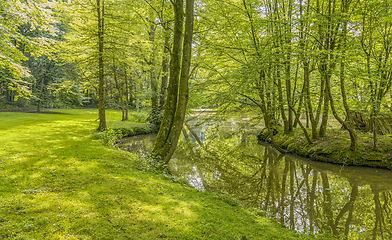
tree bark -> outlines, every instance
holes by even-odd
[[[291,92],[292,92],[291,85],[291,68],[292,50],[291,46],[292,36],[292,29],[291,25],[292,19],[292,0],[289,0],[289,4],[287,11],[287,18],[288,22],[286,22],[285,27],[285,35],[286,41],[285,39],[286,51],[285,69],[286,87],[286,98],[287,104],[288,106],[292,105]],[[291,108],[289,106],[288,111],[288,130],[289,132],[293,131],[293,112]]]
[[[345,129],[348,130],[350,137],[351,142],[350,146],[350,150],[355,151],[356,151],[357,147],[357,139],[356,134],[354,130],[350,125],[350,124],[345,122],[344,120],[339,117],[335,108],[334,103],[331,92],[330,83],[330,77],[327,78],[326,86],[329,97],[328,96],[330,103],[331,109],[334,116]]]
[[[303,84],[304,92],[303,90],[305,96],[304,103],[306,107],[307,127],[309,124],[309,119],[312,131],[312,139],[317,141],[318,137],[317,127],[318,123],[318,115],[314,116],[312,104],[311,100],[310,87],[310,67],[309,58],[307,53],[308,41],[309,43],[308,37],[305,33],[309,34],[308,29],[308,25],[305,21],[306,17],[303,17],[303,15],[308,13],[310,7],[309,0],[304,14],[304,12],[302,0],[300,0],[300,26],[302,31],[300,33],[300,47],[302,52],[300,56],[302,61],[303,69]],[[321,104],[319,102],[319,107]]]
[[[160,100],[159,107],[162,111],[166,102],[167,97],[167,93],[169,74],[169,60],[168,56],[169,52],[170,44],[169,45],[170,35],[168,34],[168,30],[165,29],[165,40],[163,56],[162,63],[162,76],[161,87]]]
[[[113,58],[113,79],[114,77],[116,87],[118,91],[120,103],[121,104],[122,116],[122,121],[126,120],[125,119],[125,106],[123,98],[123,94],[121,90],[120,86],[118,82],[117,73],[117,67],[115,63],[115,61]]]
[[[104,47],[104,18],[105,14],[104,9],[104,0],[102,0],[102,4],[101,5],[101,0],[97,0],[97,9],[98,31],[98,66],[99,70],[98,75],[99,81],[99,85],[98,89],[99,89],[98,95],[99,101],[99,125],[98,129],[99,131],[103,131],[107,129],[106,122],[105,110],[104,97],[104,65],[103,61]]]
[[[166,101],[164,113],[158,134],[154,145],[153,152],[157,156],[159,151],[161,151],[167,140],[172,127],[177,106],[178,90],[179,81],[181,65],[181,58],[183,38],[183,29],[184,21],[183,4],[182,0],[176,0],[174,4],[175,18],[174,30],[173,43],[173,47],[171,55],[170,64],[170,74],[168,90],[168,95]]]
[[[335,117],[349,133],[351,142],[350,146],[350,150],[355,151],[357,150],[357,136],[355,131],[353,127],[353,121],[351,111],[348,104],[347,99],[345,87],[345,53],[347,38],[347,20],[344,20],[343,23],[342,42],[342,46],[343,50],[342,57],[340,63],[340,85],[342,97],[343,104],[347,117],[347,121],[345,122],[338,116],[334,106],[330,87],[329,90],[329,97],[331,102],[331,106],[333,113]],[[344,4],[342,8],[344,12],[348,12],[348,2],[345,0],[341,3]]]
[[[174,40],[171,63],[170,70],[169,89],[168,102],[165,106],[164,118],[162,120],[161,126],[154,147],[153,154],[164,163],[167,164],[171,158],[176,148],[181,131],[183,126],[188,98],[189,91],[188,84],[190,69],[193,31],[194,11],[194,0],[186,0],[186,7],[185,33],[183,37],[182,31],[184,23],[183,5],[183,0],[177,0],[174,2],[175,16],[175,21]],[[182,37],[184,38],[182,52],[181,47]],[[182,54],[182,63],[181,60],[181,52]],[[172,92],[177,94],[169,94]]]
[[[139,102],[137,97],[138,89],[138,85],[136,81],[135,83],[135,95],[134,93],[135,99],[135,107],[138,112],[139,110]]]
[[[324,98],[323,100],[324,104],[323,109],[322,120],[320,126],[319,133],[319,137],[324,137],[326,134],[326,130],[328,121],[329,111],[329,105],[330,101],[328,92],[328,88],[326,85],[327,80],[326,79],[326,73],[324,73],[324,80],[325,84],[323,90],[322,90],[324,93]]]
[[[158,88],[156,72],[156,60],[155,53],[156,55],[155,32],[155,27],[152,22],[151,24],[149,34],[149,40],[152,45],[152,47],[150,59],[150,73],[151,89],[152,93],[151,98],[151,105],[150,122],[154,124],[159,124],[158,115]]]
[[[125,118],[123,119],[124,121],[129,120],[129,95],[128,80],[126,66],[124,63],[124,70],[125,86],[126,90],[125,95],[126,93],[125,100]]]

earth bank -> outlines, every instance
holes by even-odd
[[[383,168],[388,169],[392,169],[392,135],[385,135],[379,136],[377,150],[373,149],[372,135],[368,133],[358,132],[358,149],[354,152],[349,149],[350,141],[349,135],[346,131],[337,129],[329,129],[326,136],[317,140],[313,144],[309,144],[306,140],[301,129],[295,129],[291,134],[283,134],[282,130],[273,136],[274,144],[290,153],[309,158],[312,160],[351,166],[361,166]],[[271,138],[268,133],[267,129],[263,129],[258,136],[258,140],[271,143]]]

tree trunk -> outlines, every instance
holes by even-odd
[[[357,139],[356,134],[354,130],[350,125],[350,124],[344,121],[339,117],[335,108],[334,103],[331,92],[330,81],[330,75],[328,78],[327,76],[326,87],[329,97],[331,109],[334,116],[345,129],[348,130],[350,137],[351,142],[350,146],[350,150],[355,151],[356,151],[357,147]]]
[[[117,67],[115,63],[115,61],[113,58],[113,75],[115,82],[116,87],[118,91],[120,103],[121,104],[122,116],[122,121],[126,120],[125,119],[125,106],[123,98],[123,94],[121,90],[120,86],[118,82],[117,75]]]
[[[285,25],[285,32],[286,58],[285,65],[286,91],[287,105],[292,107],[291,90],[291,68],[292,50],[291,46],[292,36],[292,30],[291,26],[292,22],[292,0],[289,0],[289,2],[287,12],[287,20],[288,20]],[[293,131],[293,111],[289,106],[288,110],[288,130],[289,132]]]
[[[189,91],[188,84],[190,69],[193,31],[194,9],[194,0],[186,0],[186,7],[185,33],[183,37],[182,31],[184,23],[183,4],[183,0],[176,0],[174,4],[175,14],[174,40],[171,63],[170,70],[169,91],[168,102],[165,106],[164,118],[162,120],[161,126],[154,147],[153,154],[159,158],[163,163],[167,164],[171,158],[176,148],[181,131],[183,126],[188,98]],[[181,47],[182,37],[184,39],[183,49],[181,52]],[[171,92],[176,93],[171,96]],[[181,60],[181,54],[182,52],[182,63]]]
[[[161,85],[160,102],[159,107],[162,111],[166,102],[167,94],[168,83],[169,75],[169,59],[168,57],[170,45],[169,42],[170,36],[167,32],[169,31],[165,29],[165,40],[163,57],[162,64],[162,80]]]
[[[138,85],[136,81],[135,84],[135,107],[138,112],[139,110],[139,102],[137,96],[138,89]]]
[[[156,73],[156,60],[155,53],[156,55],[155,32],[155,26],[151,23],[149,34],[149,39],[153,47],[152,47],[150,63],[150,73],[151,89],[152,93],[151,98],[151,105],[150,122],[154,124],[159,124],[158,113],[158,87]]]
[[[307,52],[308,45],[309,39],[308,41],[309,30],[308,25],[306,22],[307,17],[303,17],[304,13],[307,15],[310,7],[310,3],[308,2],[304,12],[302,0],[300,0],[300,26],[301,30],[300,35],[300,41],[301,55],[300,55],[303,67],[303,86],[304,100],[306,116],[306,120],[307,128],[309,125],[309,119],[312,131],[312,139],[317,141],[318,137],[317,126],[319,122],[315,119],[319,116],[314,117],[313,110],[310,91],[310,67],[309,58]]]
[[[104,97],[104,66],[103,62],[104,48],[104,15],[105,17],[104,10],[104,0],[102,0],[102,6],[101,4],[101,0],[97,0],[97,8],[98,30],[98,63],[99,71],[98,75],[99,81],[99,91],[98,95],[99,101],[99,125],[98,129],[99,131],[103,131],[107,129],[106,122],[105,110]]]
[[[289,131],[289,125],[285,112],[283,101],[283,93],[281,80],[280,76],[278,72],[279,70],[277,69],[276,75],[278,86],[278,94],[279,106],[281,114],[282,119],[284,123],[284,133],[288,133]]]
[[[306,96],[307,110],[309,117],[311,125],[312,131],[312,138],[313,140],[317,140],[319,136],[317,130],[317,121],[313,115],[313,110],[310,95],[310,85],[309,68],[309,64],[308,62],[304,62],[304,84],[306,88]]]
[[[308,110],[309,109],[305,108],[306,120],[306,128],[309,128],[310,124],[308,123],[310,122],[309,119],[309,115]]]
[[[37,112],[41,112],[41,103],[42,103],[41,99],[38,101]]]
[[[353,121],[351,111],[347,102],[347,100],[345,88],[345,53],[347,38],[347,20],[344,20],[343,24],[342,43],[343,52],[342,57],[340,63],[340,85],[343,103],[347,118],[347,121],[345,122],[337,116],[336,110],[335,110],[331,93],[331,90],[329,86],[329,96],[331,103],[331,107],[333,111],[333,113],[335,117],[343,126],[347,131],[349,131],[351,143],[349,148],[353,151],[357,151],[357,138],[355,130],[353,127]],[[343,1],[343,9],[346,13],[348,10],[348,6],[347,1]]]
[[[129,108],[129,94],[128,81],[127,72],[125,64],[124,65],[124,73],[125,83],[126,91],[125,95],[126,93],[125,100],[125,118],[123,119],[124,121],[129,120],[129,112],[128,114]]]
[[[377,111],[375,105],[375,103],[373,103],[373,108],[371,116],[373,125],[372,128],[373,126],[373,150],[377,150],[377,139],[378,141],[377,136],[378,129],[377,118]]]
[[[304,97],[305,93],[305,85],[303,85],[301,92],[301,93],[298,106],[297,113],[299,116],[298,121],[296,117],[293,124],[293,128],[296,128],[297,125],[299,120],[300,120],[303,104]]]
[[[293,112],[295,116],[296,120],[300,126],[306,138],[308,143],[311,144],[313,143],[309,136],[309,135],[306,129],[303,125],[302,122],[300,122],[299,116],[295,111],[293,107],[292,108],[291,103],[289,106],[290,108]]]
[[[320,125],[319,134],[320,137],[324,137],[326,134],[326,130],[328,121],[329,111],[329,96],[328,91],[326,85],[326,73],[324,73],[324,76],[321,76],[324,78],[324,82],[325,82],[323,91],[324,93],[324,100],[323,98],[324,103],[323,110],[322,121]]]
[[[176,0],[174,4],[175,18],[174,30],[173,45],[170,62],[170,74],[168,90],[168,95],[166,101],[164,113],[158,134],[154,145],[153,152],[156,155],[161,155],[157,153],[161,151],[167,140],[172,127],[177,106],[178,90],[179,81],[181,65],[181,58],[183,38],[183,25],[184,19],[183,8],[183,4],[182,0]]]
[[[271,104],[267,103],[266,104],[265,95],[265,89],[264,85],[265,81],[265,72],[261,70],[259,74],[258,88],[259,96],[261,103],[260,107],[264,116],[264,120],[266,128],[267,128],[271,143],[279,152],[284,153],[285,151],[277,145],[275,144],[274,137],[277,131],[276,128],[276,120],[274,116],[273,112],[271,108]],[[268,102],[272,99],[267,97],[267,98]]]

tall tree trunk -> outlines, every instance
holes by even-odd
[[[176,0],[174,4],[175,17],[174,32],[173,41],[173,45],[170,62],[170,76],[169,80],[168,93],[166,101],[164,113],[158,134],[154,145],[153,152],[156,155],[161,154],[163,146],[164,146],[167,140],[172,127],[177,106],[178,92],[179,81],[181,65],[181,55],[183,47],[183,29],[184,21],[183,4],[182,0]]]
[[[344,20],[343,23],[342,42],[342,46],[343,50],[342,57],[340,63],[340,85],[343,103],[347,118],[347,121],[345,122],[337,116],[336,109],[335,111],[331,93],[331,89],[329,87],[329,92],[332,110],[335,117],[343,126],[349,133],[351,142],[350,147],[352,151],[357,151],[357,136],[354,128],[353,127],[353,121],[350,108],[348,104],[347,99],[345,88],[345,60],[347,40],[347,20]],[[342,8],[344,12],[348,12],[348,4],[347,0],[343,0],[342,4],[343,4]]]
[[[313,140],[317,140],[319,136],[317,130],[317,121],[314,116],[313,114],[313,110],[312,105],[310,94],[310,85],[309,68],[309,64],[308,62],[304,62],[304,84],[306,88],[306,96],[307,110],[309,117],[311,125],[312,133],[312,138]],[[317,119],[317,114],[316,117]]]
[[[286,19],[288,20],[285,25],[285,37],[286,53],[285,68],[286,90],[287,105],[292,107],[291,91],[292,93],[291,86],[291,68],[292,50],[291,46],[292,36],[292,30],[291,26],[292,22],[292,0],[289,0]],[[291,108],[289,106],[288,111],[288,130],[289,132],[293,131],[293,112]]]
[[[308,123],[310,123],[309,119],[309,115],[308,110],[309,109],[305,108],[306,120],[306,128],[309,128],[310,124]]]
[[[154,124],[159,124],[158,113],[159,113],[158,108],[158,87],[156,73],[156,53],[155,32],[155,26],[151,23],[149,34],[149,39],[153,47],[152,48],[150,59],[150,73],[151,89],[152,93],[151,98],[151,106],[150,121]]]
[[[289,60],[285,63],[286,65],[286,74],[285,72],[286,78],[286,99],[288,106],[292,105],[291,94],[291,82],[290,77],[291,79],[290,72],[290,60]],[[287,127],[288,132],[294,131],[293,130],[293,112],[291,108],[288,108],[288,112]],[[288,54],[289,59],[291,55],[292,54]]]
[[[329,111],[329,105],[330,101],[328,91],[328,87],[326,86],[327,82],[326,77],[327,79],[326,73],[324,73],[324,76],[322,75],[323,78],[325,83],[323,91],[324,93],[324,98],[323,100],[324,104],[323,109],[322,120],[320,125],[319,134],[320,137],[324,137],[326,134],[326,130],[328,121]]]
[[[115,61],[113,58],[113,79],[114,77],[116,87],[118,91],[120,103],[121,104],[122,116],[122,121],[126,120],[125,119],[125,106],[123,98],[123,94],[121,90],[120,86],[118,82],[117,73],[117,67],[115,63]]]
[[[124,121],[129,120],[129,93],[128,82],[128,78],[127,73],[126,66],[124,63],[124,70],[125,86],[126,89],[125,96],[126,94],[125,99],[125,118],[123,119]]]
[[[163,56],[162,63],[162,78],[161,85],[160,102],[159,107],[162,111],[166,102],[167,94],[168,83],[169,75],[169,57],[168,59],[170,45],[169,40],[170,40],[170,36],[168,32],[169,31],[165,29],[165,39]]]
[[[140,108],[139,107],[139,102],[137,94],[138,92],[138,84],[139,83],[135,82],[135,95],[134,93],[135,99],[135,107],[138,112]]]
[[[98,62],[99,72],[98,76],[99,80],[99,91],[98,95],[99,101],[99,125],[98,129],[99,131],[103,131],[107,129],[106,122],[105,110],[104,97],[104,66],[103,62],[104,48],[104,18],[105,14],[104,9],[104,0],[102,0],[102,6],[101,4],[101,0],[97,0],[97,9],[98,31]]]
[[[305,93],[305,89],[306,89],[304,84],[303,84],[300,97],[298,106],[297,110],[297,114],[299,115],[298,121],[296,117],[293,124],[293,128],[296,128],[297,125],[299,120],[300,120],[301,115],[303,106],[303,102]]]
[[[167,164],[172,156],[177,145],[184,121],[189,92],[188,85],[190,69],[192,44],[194,12],[194,0],[186,0],[186,7],[185,33],[183,37],[182,30],[184,25],[183,0],[176,0],[174,4],[175,14],[174,40],[171,63],[170,70],[169,91],[177,94],[171,96],[170,102],[169,99],[170,93],[167,100],[168,102],[165,106],[164,119],[163,117],[161,125],[154,147],[153,154],[159,158],[163,163]],[[181,51],[181,46],[175,44],[182,43],[182,37],[184,38],[183,50]],[[181,60],[181,54],[182,52],[182,63]]]
[[[317,127],[318,123],[318,116],[315,117],[313,113],[313,108],[311,99],[310,86],[310,72],[311,74],[310,68],[309,57],[307,51],[309,39],[308,41],[309,30],[308,25],[305,21],[306,17],[302,17],[305,13],[307,16],[310,6],[309,0],[305,10],[305,12],[303,8],[303,4],[302,0],[300,0],[300,26],[302,30],[300,33],[300,41],[301,55],[300,55],[303,67],[303,81],[304,103],[306,108],[307,126],[309,126],[309,119],[312,131],[312,139],[317,141],[318,137]],[[318,104],[321,105],[321,103]]]
[[[284,123],[284,133],[288,133],[289,131],[289,125],[285,112],[284,104],[283,100],[283,96],[282,83],[279,72],[279,69],[280,68],[276,69],[276,77],[278,88],[278,94],[279,106],[281,114],[282,119]]]

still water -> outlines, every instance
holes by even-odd
[[[244,205],[257,208],[266,212],[268,216],[276,219],[287,227],[301,232],[326,233],[343,236],[349,239],[392,239],[392,171],[379,169],[356,167],[345,167],[333,164],[314,162],[304,158],[286,154],[282,154],[268,144],[258,142],[255,135],[250,133],[226,130],[220,131],[216,129],[208,130],[204,127],[197,129],[197,135],[203,142],[203,147],[199,146],[191,134],[189,140],[183,140],[170,163],[172,173],[188,181],[190,185],[201,190],[222,192],[242,201]],[[129,151],[151,151],[156,135],[145,135],[124,139],[120,147]]]

